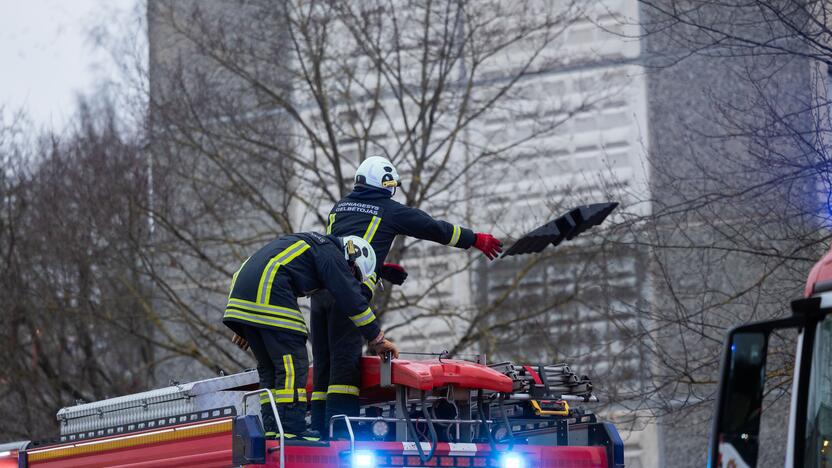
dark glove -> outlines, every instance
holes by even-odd
[[[474,247],[482,252],[491,260],[497,257],[502,251],[502,242],[498,239],[490,234],[486,233],[476,233],[475,238]]]
[[[401,285],[406,279],[408,275],[406,271],[401,265],[389,263],[385,263],[381,268],[380,273],[381,278],[386,280],[396,285]]]
[[[380,343],[370,345],[371,352],[376,355],[382,357],[389,352],[394,360],[395,359],[399,358],[399,353],[398,349],[395,344],[390,341],[384,338]]]
[[[236,334],[232,337],[232,342],[244,351],[248,350],[250,346],[247,341],[243,338]]]

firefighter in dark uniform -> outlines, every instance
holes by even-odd
[[[359,339],[367,341],[375,352],[397,352],[394,345],[385,339],[366,298],[361,291],[361,282],[375,270],[375,255],[369,243],[358,237],[338,237],[309,232],[287,235],[272,241],[246,260],[234,275],[223,322],[236,333],[232,341],[243,349],[251,348],[256,358],[261,388],[272,390],[286,437],[316,438],[317,434],[306,429],[305,418],[307,406],[306,385],[308,370],[308,359],[306,347],[307,327],[298,306],[297,297],[309,295],[320,289],[326,289],[338,303],[334,313],[340,314]],[[260,397],[262,418],[267,437],[276,437],[277,429],[267,392],[261,392]]]
[[[404,235],[463,249],[474,247],[482,251],[491,260],[501,252],[502,243],[491,234],[475,233],[469,229],[433,218],[423,211],[400,204],[391,198],[400,184],[399,175],[390,161],[381,157],[371,157],[362,162],[356,172],[354,191],[336,204],[329,214],[327,233],[342,236],[352,235],[361,237],[371,243],[376,255],[378,265],[382,264],[390,249],[396,235]],[[359,415],[358,388],[360,384],[360,358],[363,344],[360,336],[334,309],[339,300],[322,291],[312,296],[311,326],[314,378],[312,401],[312,427],[325,433],[331,417],[336,414]],[[363,282],[364,294],[371,298],[377,284],[382,277],[394,284],[402,284],[407,275],[402,266],[385,263]]]

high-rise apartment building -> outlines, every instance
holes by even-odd
[[[459,131],[458,139],[425,167],[416,167],[400,152],[412,122],[404,118],[417,109],[402,105],[401,91],[418,86],[420,62],[405,52],[398,75],[412,81],[378,87],[379,95],[359,97],[353,104],[333,100],[326,105],[342,129],[356,124],[355,113],[388,110],[387,118],[375,123],[369,139],[354,138],[349,131],[328,136],[338,141],[340,177],[346,187],[362,155],[382,154],[396,160],[406,184],[415,176],[436,174],[441,188],[414,199],[433,216],[512,240],[578,204],[615,200],[622,204],[611,224],[648,217],[656,207],[670,205],[680,187],[667,168],[685,167],[683,155],[714,145],[714,97],[752,96],[753,86],[730,77],[736,64],[726,58],[691,55],[691,50],[643,26],[656,20],[656,12],[634,0],[605,0],[596,2],[561,2],[563,9],[578,8],[562,23],[529,72],[517,73],[534,47],[519,39],[484,62],[469,96],[474,100],[493,95],[495,89],[513,83],[505,98]],[[654,320],[698,293],[684,278],[718,267],[727,278],[740,264],[725,260],[716,265],[692,261],[687,252],[657,252],[647,247],[658,238],[670,246],[677,238],[710,240],[719,225],[695,222],[671,212],[648,232],[635,223],[627,230],[594,230],[539,257],[508,258],[489,263],[479,254],[407,239],[403,263],[410,274],[383,319],[404,349],[437,352],[465,343],[464,351],[488,353],[490,359],[567,360],[580,372],[591,375],[606,402],[605,415],[623,421],[628,466],[702,466],[709,424],[702,408],[683,426],[670,415],[647,412],[650,397],[683,404],[679,395],[653,394],[647,381],[666,364],[645,349],[651,339],[673,344],[674,335],[661,328],[657,336],[650,335]],[[271,52],[268,70],[246,62],[256,76],[285,79],[287,95],[312,128],[300,128],[280,110],[269,108],[270,97],[255,85],[246,116],[213,115],[217,128],[230,121],[265,122],[286,134],[286,145],[299,160],[285,173],[294,178],[270,188],[304,196],[287,198],[288,225],[297,230],[323,230],[325,215],[339,195],[337,188],[315,186],[313,171],[335,173],[335,169],[307,134],[324,131],[318,94],[300,91],[298,57],[285,53],[297,39],[279,30],[262,30],[262,18],[244,16],[255,11],[219,2],[208,2],[215,15],[234,18],[233,41]],[[177,92],[158,83],[189,81],[188,74],[153,65],[185,55],[210,64],[223,57],[199,58],[204,52],[165,28],[152,14],[172,2],[149,1],[152,98]],[[338,70],[370,90],[378,84],[369,50],[353,39],[356,31],[334,28],[328,34],[343,38],[343,63],[355,66]],[[806,61],[791,62],[778,79],[793,97],[814,93]],[[245,244],[285,227],[260,228],[278,220],[259,213],[245,220]],[[463,59],[454,64],[452,86],[466,87],[470,64]],[[504,18],[507,33],[538,10],[528,9]],[[458,35],[473,27],[460,16],[451,27]],[[745,143],[725,146],[739,157],[752,150]],[[438,141],[458,130],[452,125],[435,129]],[[240,84],[233,79],[222,82],[240,96]],[[241,170],[257,173],[251,159],[244,159]],[[695,198],[696,186],[686,185],[686,200]],[[669,291],[668,280],[678,281],[680,291]],[[635,413],[645,417],[635,425],[627,423]],[[412,30],[396,31],[405,43]],[[757,66],[763,58],[747,58],[749,66]],[[396,39],[390,30],[384,30],[386,41]],[[205,301],[223,301],[219,292]],[[182,14],[185,23],[199,18]],[[384,7],[367,14],[384,15]],[[402,9],[421,7],[403,3]],[[223,151],[235,151],[231,143]]]

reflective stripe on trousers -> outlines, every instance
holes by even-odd
[[[276,404],[282,404],[293,403],[296,401],[304,402],[307,397],[306,389],[299,388],[297,389],[288,390],[282,389],[272,389],[272,393]],[[269,405],[270,401],[267,392],[260,392],[260,405]]]
[[[343,394],[355,396],[360,396],[360,390],[358,387],[350,385],[344,385],[333,384],[329,385],[326,394]]]

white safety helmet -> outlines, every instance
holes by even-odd
[[[395,195],[396,187],[401,186],[400,177],[392,163],[388,159],[378,156],[372,156],[363,161],[356,170],[355,179],[355,184],[386,189]]]
[[[354,265],[361,274],[360,280],[365,281],[375,271],[376,265],[376,256],[374,251],[369,242],[362,238],[357,236],[344,236],[342,241],[345,257],[350,264]]]

